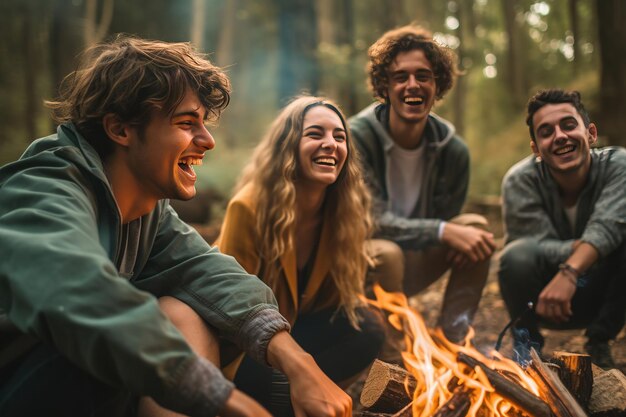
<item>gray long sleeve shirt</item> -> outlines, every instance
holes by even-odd
[[[626,150],[615,146],[591,150],[592,160],[588,180],[579,198],[574,230],[570,226],[558,191],[558,187],[544,163],[531,155],[510,168],[502,182],[503,214],[507,243],[522,238],[536,238],[547,256],[559,262],[565,261],[571,254],[573,240],[580,240],[591,244],[598,250],[600,257],[604,257],[621,245],[626,235]]]

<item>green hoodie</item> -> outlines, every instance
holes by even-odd
[[[287,322],[278,312],[277,303],[270,289],[257,278],[246,273],[234,259],[209,246],[194,230],[179,219],[167,200],[160,201],[151,213],[127,225],[121,224],[119,211],[98,155],[70,123],[59,127],[57,134],[33,142],[20,159],[0,168],[0,307],[20,331],[52,345],[64,356],[102,381],[140,395],[149,395],[165,407],[190,415],[214,415],[223,406],[233,387],[212,364],[194,354],[173,325],[158,308],[157,297],[170,295],[188,304],[225,337],[256,359],[265,362],[267,345],[274,333],[290,328]]]

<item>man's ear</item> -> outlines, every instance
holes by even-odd
[[[594,123],[590,123],[587,129],[587,130],[589,134],[589,143],[590,145],[594,145],[597,141],[598,134],[596,125]]]
[[[540,157],[540,155],[536,144],[534,140],[531,140],[530,142],[530,146],[533,153],[534,153],[535,157]]]
[[[129,124],[121,121],[119,117],[115,114],[109,113],[104,116],[102,122],[103,128],[108,137],[115,142],[120,145],[125,147],[129,145],[130,131],[131,128]]]

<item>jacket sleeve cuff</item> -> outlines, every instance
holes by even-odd
[[[240,331],[241,348],[253,359],[260,363],[269,365],[267,362],[267,350],[269,342],[275,334],[281,331],[290,331],[290,324],[278,311],[272,308],[265,308],[252,316],[242,327]]]
[[[160,402],[162,406],[193,417],[198,416],[216,416],[223,407],[234,389],[234,384],[226,379],[220,370],[214,364],[203,358],[197,356],[189,365],[183,368],[176,384],[171,390]]]

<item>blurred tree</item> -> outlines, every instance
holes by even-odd
[[[191,42],[195,47],[198,50],[202,51],[204,46],[204,33],[205,13],[205,0],[192,0],[192,20],[190,38]]]
[[[509,90],[511,94],[512,104],[516,107],[523,104],[527,100],[524,64],[525,60],[522,43],[522,38],[517,20],[518,10],[517,12],[518,0],[501,0],[503,11],[506,35],[507,35],[507,51],[506,71],[505,75]]]
[[[98,0],[86,0],[85,10],[84,25],[83,33],[85,46],[90,46],[103,40],[107,33],[113,17],[114,0],[103,0],[101,9],[102,9],[98,20]]]
[[[580,71],[581,62],[582,58],[581,47],[581,35],[579,25],[578,6],[578,0],[568,0],[570,21],[570,26],[573,39],[572,42],[573,51],[572,70],[574,76],[578,75]]]
[[[306,0],[276,0],[278,7],[279,35],[279,78],[278,83],[279,99],[282,105],[286,100],[302,91],[307,91],[312,94],[317,94],[319,86],[319,68],[315,52],[317,48],[317,15],[313,2]]]
[[[601,73],[600,94],[602,111],[600,115],[599,126],[600,133],[604,133],[608,138],[608,144],[626,146],[626,24],[626,2],[619,0],[596,0],[598,22],[601,63]]]

